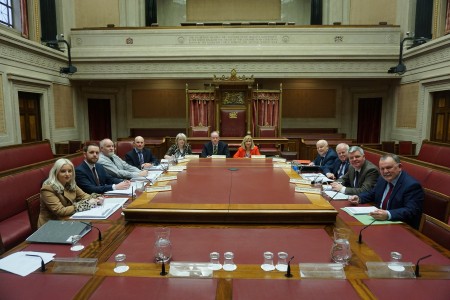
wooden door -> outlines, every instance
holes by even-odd
[[[40,112],[40,94],[24,92],[19,92],[18,95],[19,103],[20,125],[21,131],[22,143],[25,143],[37,141],[41,141],[42,139],[41,117]]]
[[[433,102],[432,119],[432,123],[430,135],[430,140],[440,142],[446,143],[450,143],[450,91],[446,91],[444,92],[440,92],[433,94]]]
[[[380,143],[381,120],[382,102],[382,98],[360,98],[358,101],[358,118],[357,141],[359,143]]]
[[[88,107],[89,129],[89,134],[90,140],[101,140],[105,138],[112,138],[111,123],[111,116],[110,99],[88,99]]]

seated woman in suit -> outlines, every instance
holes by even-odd
[[[103,198],[96,194],[89,195],[79,188],[75,182],[75,174],[74,167],[71,161],[67,159],[61,158],[56,161],[49,173],[49,177],[44,182],[40,191],[40,213],[38,223],[38,228],[50,220],[64,219],[63,218],[71,215],[76,212],[88,210],[98,205],[103,203]]]
[[[250,135],[246,135],[248,136],[245,136],[240,146],[237,151],[234,155],[233,158],[249,158],[253,155],[261,155],[258,148],[254,143],[252,138]]]
[[[188,155],[192,154],[191,146],[187,143],[187,138],[185,134],[181,133],[180,133],[176,135],[175,144],[171,145],[166,153],[164,157],[165,159],[185,157],[183,156]]]

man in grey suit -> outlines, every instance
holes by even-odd
[[[110,139],[103,139],[100,143],[100,157],[98,161],[111,176],[116,178],[125,179],[129,179],[137,177],[147,176],[148,171],[139,169],[134,166],[130,165],[123,160],[114,153],[115,149],[114,144]]]
[[[373,164],[367,160],[365,158],[363,149],[357,146],[352,146],[349,150],[349,159],[351,165],[347,173],[335,182],[331,184],[333,191],[340,192],[349,195],[355,195],[372,190],[376,183],[379,176],[379,172],[377,167]]]

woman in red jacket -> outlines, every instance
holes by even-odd
[[[254,145],[252,137],[250,135],[246,135],[248,136],[245,136],[240,146],[237,151],[234,155],[233,157],[236,158],[249,158],[253,155],[261,155],[257,146]]]

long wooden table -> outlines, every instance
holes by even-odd
[[[187,163],[185,171],[168,175],[177,175],[177,180],[157,183],[157,185],[171,184],[172,191],[153,193],[144,193],[128,206],[125,212],[125,220],[130,221],[146,222],[215,223],[279,223],[334,223],[337,212],[320,194],[305,194],[295,192],[295,185],[288,182],[290,178],[298,175],[290,169],[274,168],[272,159],[207,159],[191,160]]]
[[[273,224],[267,225],[245,224],[192,224],[126,222],[120,211],[116,212],[107,220],[92,221],[102,231],[103,239],[100,243],[97,239],[97,231],[93,230],[81,239],[86,248],[80,252],[71,252],[68,245],[33,244],[23,243],[2,256],[21,250],[53,252],[58,257],[98,258],[98,270],[93,274],[53,274],[53,262],[47,265],[48,269],[44,274],[38,270],[25,278],[0,271],[0,299],[220,299],[328,299],[334,297],[350,299],[390,299],[401,296],[407,299],[447,299],[450,294],[450,251],[438,245],[415,230],[404,224],[375,225],[365,230],[362,244],[357,244],[358,234],[363,226],[359,221],[341,210],[348,202],[335,200],[330,203],[338,214],[335,224]],[[221,263],[225,251],[234,251],[237,268],[234,272],[215,271],[211,279],[187,279],[160,275],[161,265],[154,263],[153,246],[155,238],[155,228],[162,226],[171,227],[171,240],[173,247],[173,261],[208,261],[210,251],[221,252]],[[299,263],[331,263],[329,252],[332,244],[332,232],[334,227],[343,227],[351,229],[350,242],[353,255],[345,271],[347,279],[307,279],[300,277]],[[380,279],[367,277],[366,261],[388,261],[390,251],[400,251],[405,261],[415,262],[418,258],[429,254],[433,256],[421,262],[421,277],[416,279]],[[276,271],[266,272],[261,269],[264,251],[285,251],[294,258],[291,264],[293,277],[287,279],[282,272]],[[113,271],[115,265],[114,256],[119,253],[127,254],[126,264],[131,268],[125,273],[118,274]]]

